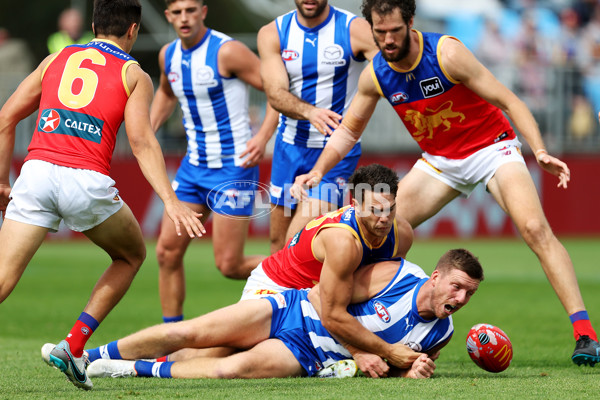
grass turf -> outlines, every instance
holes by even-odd
[[[0,307],[0,399],[61,398],[67,399],[84,398],[148,399],[163,398],[241,399],[357,399],[422,398],[458,399],[465,398],[570,399],[597,398],[600,388],[600,364],[594,368],[576,366],[569,360],[575,343],[568,318],[546,279],[535,257],[521,240],[502,240],[454,241],[449,240],[417,241],[407,257],[430,273],[440,255],[449,248],[466,247],[478,256],[485,269],[486,279],[469,304],[455,316],[455,335],[438,360],[434,378],[422,381],[395,379],[374,380],[363,378],[341,380],[304,379],[229,380],[94,379],[94,391],[84,392],[76,389],[57,371],[46,366],[41,359],[39,351],[43,343],[62,339],[84,307],[93,286],[109,262],[107,255],[87,241],[45,243],[33,259],[12,295]],[[125,297],[101,325],[89,342],[90,347],[99,345],[161,321],[157,284],[157,269],[153,243],[148,243],[148,258]],[[186,317],[192,317],[238,301],[244,282],[225,279],[216,270],[209,241],[199,240],[191,246],[186,256],[187,298],[185,308]],[[465,348],[465,338],[470,326],[483,322],[499,325],[513,342],[514,358],[509,369],[499,374],[491,374],[480,369],[470,360]],[[598,239],[564,239],[564,243],[573,258],[581,289],[593,323],[600,329],[600,275],[597,268]],[[249,241],[247,253],[266,253],[269,245],[263,241]]]

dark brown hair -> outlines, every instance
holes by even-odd
[[[436,266],[436,269],[442,272],[450,271],[452,269],[457,269],[466,273],[470,277],[482,281],[484,280],[484,274],[483,269],[477,257],[476,257],[469,251],[465,249],[453,249],[448,251],[441,257]]]
[[[122,37],[133,23],[139,24],[141,20],[142,7],[138,0],[95,0],[94,3],[93,17],[94,29],[96,36],[98,35]]]
[[[377,14],[384,15],[392,13],[394,9],[399,8],[405,23],[407,23],[415,16],[416,6],[415,0],[364,0],[361,6],[362,14],[372,27],[373,23],[372,18],[372,13],[374,10]]]

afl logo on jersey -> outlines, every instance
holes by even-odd
[[[48,133],[54,132],[58,127],[60,125],[61,119],[59,114],[56,110],[52,109],[43,110],[40,119],[38,129],[41,131]]]
[[[283,60],[287,62],[292,61],[298,58],[299,57],[299,53],[297,51],[288,49],[284,49],[281,55]]]
[[[399,92],[391,95],[390,100],[391,103],[394,104],[398,104],[403,103],[407,101],[409,96],[405,93],[403,92]]]
[[[388,311],[384,305],[377,301],[376,300],[373,304],[375,310],[378,316],[383,322],[388,323],[391,321],[391,317]]]
[[[171,83],[173,83],[179,80],[180,78],[178,73],[173,71],[168,73],[168,81]]]

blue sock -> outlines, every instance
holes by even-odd
[[[586,310],[584,310],[575,313],[569,316],[571,322],[573,325],[576,321],[583,320],[589,320],[589,318],[588,314]]]
[[[163,316],[163,322],[165,323],[169,323],[182,321],[184,317],[182,313],[181,315],[170,317]]]
[[[153,362],[137,360],[134,365],[138,377],[151,377],[168,378],[172,378],[171,373],[171,367],[174,362]]]
[[[90,362],[92,362],[98,359],[104,358],[105,359],[122,359],[119,351],[117,345],[117,341],[113,341],[105,345],[95,348],[87,350],[88,354],[88,358]]]

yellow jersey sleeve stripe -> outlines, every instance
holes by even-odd
[[[45,73],[50,64],[54,61],[59,54],[61,52],[59,52],[54,55],[44,68],[41,74],[41,80],[43,80]]]
[[[460,40],[455,37],[447,35],[443,35],[438,42],[437,49],[437,57],[439,65],[442,71],[448,80],[455,84],[460,84],[461,82],[454,79],[449,75],[444,67],[443,62],[442,64],[441,49],[442,43],[447,39],[451,39],[456,40],[460,42]]]
[[[129,87],[128,86],[126,76],[127,68],[131,65],[135,64],[139,65],[138,61],[131,60],[129,61],[128,61],[123,65],[121,73],[122,73],[122,82],[128,97],[130,96],[131,92]]]
[[[314,241],[320,231],[325,228],[329,227],[333,227],[345,229],[352,233],[352,234],[356,239],[360,241],[360,239],[358,233],[348,225],[335,223],[331,223],[329,224],[325,224],[319,228],[317,232],[313,237],[311,241],[311,251],[314,259],[317,260],[319,259],[315,256],[314,251],[313,244],[314,246]]]
[[[393,222],[394,239],[395,247],[394,245],[393,257],[398,257],[399,245],[400,247],[399,238],[397,226],[397,222],[395,218]]]
[[[374,63],[370,62],[368,68],[370,68],[370,71],[372,79],[377,90],[381,97],[384,97],[384,95],[381,88],[374,70],[373,64]]]

